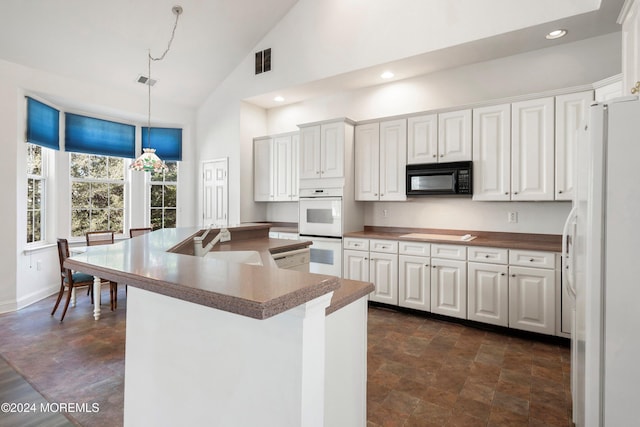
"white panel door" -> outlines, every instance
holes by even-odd
[[[467,270],[465,261],[442,259],[432,259],[431,282],[431,312],[454,317],[463,318],[467,318]]]
[[[291,174],[293,154],[292,149],[292,140],[290,135],[284,136],[273,137],[273,168],[272,172],[274,177],[274,201],[289,201],[292,197],[292,178]]]
[[[431,292],[430,287],[431,277],[430,258],[417,256],[399,255],[398,303],[399,306],[411,308],[426,311],[430,311],[431,307]]]
[[[228,158],[203,162],[203,226],[228,226]]]
[[[448,162],[467,161],[472,159],[472,128],[471,124],[472,118],[471,109],[438,114],[438,162]]]
[[[345,128],[343,122],[338,122],[321,125],[320,156],[320,172],[321,178],[340,178],[344,177],[344,158]]]
[[[438,114],[429,114],[422,116],[417,116],[408,118],[407,163],[411,164],[436,163],[438,160]]]
[[[510,104],[504,104],[473,109],[473,200],[504,201],[510,200],[511,186],[511,108]]]
[[[554,200],[554,97],[545,98],[512,103],[512,194],[511,199],[520,201],[527,200],[535,201],[546,200]]]
[[[551,335],[555,334],[555,316],[556,312],[555,301],[555,270],[512,266],[509,269],[509,327],[523,330]]]
[[[508,266],[502,265],[469,262],[468,265],[468,319],[500,326],[508,326],[509,320],[508,281]]]
[[[300,179],[311,179],[320,178],[320,172],[321,168],[320,163],[320,140],[321,130],[319,125],[315,126],[303,127],[300,130],[299,165]]]
[[[292,196],[291,199],[293,202],[299,200],[299,181],[300,177],[299,170],[299,160],[300,134],[296,133],[291,136],[291,191]]]
[[[380,200],[395,201],[402,201],[406,200],[406,180],[407,136],[407,122],[404,118],[399,120],[380,122],[380,165],[379,169],[380,183]]]
[[[274,196],[273,168],[273,161],[272,154],[273,140],[270,138],[260,138],[254,140],[254,201],[272,201]]]
[[[577,140],[580,126],[585,126],[589,107],[593,100],[593,90],[558,96],[555,100],[555,113],[556,117],[555,124],[555,200],[573,200],[575,184],[575,169]]]
[[[379,199],[379,166],[380,162],[379,155],[380,151],[379,128],[379,123],[372,123],[368,124],[355,126],[355,155],[355,200],[370,201]]]
[[[398,255],[394,254],[378,253],[370,253],[369,268],[369,277],[371,282],[373,282],[375,289],[370,295],[370,300],[393,305],[398,305]]]
[[[369,282],[369,255],[368,251],[343,250],[343,278],[348,279]]]

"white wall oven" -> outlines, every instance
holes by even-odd
[[[342,273],[341,253],[342,249],[342,189],[324,189],[320,190],[306,189],[301,189],[299,204],[299,232],[301,240],[309,240],[313,242],[310,248],[310,257],[309,272],[314,273],[332,275],[341,277]]]

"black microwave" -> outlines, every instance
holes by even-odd
[[[462,162],[439,163],[406,165],[406,192],[407,196],[445,195],[466,195],[471,196],[473,191],[472,180],[472,161],[464,161]]]

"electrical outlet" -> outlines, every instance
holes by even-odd
[[[517,223],[518,221],[518,212],[508,212],[508,222],[511,223]]]
[[[41,260],[37,260],[36,263],[36,269],[37,271],[41,271]]]
[[[383,212],[382,210],[383,217],[388,217],[388,209],[383,209]]]

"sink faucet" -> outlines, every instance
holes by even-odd
[[[199,236],[193,238],[194,246],[194,254],[201,257],[205,255],[219,242],[225,242],[231,240],[231,236],[229,230],[225,228],[221,229],[219,233],[204,247],[203,244],[205,238],[211,230],[209,227],[206,232]]]

